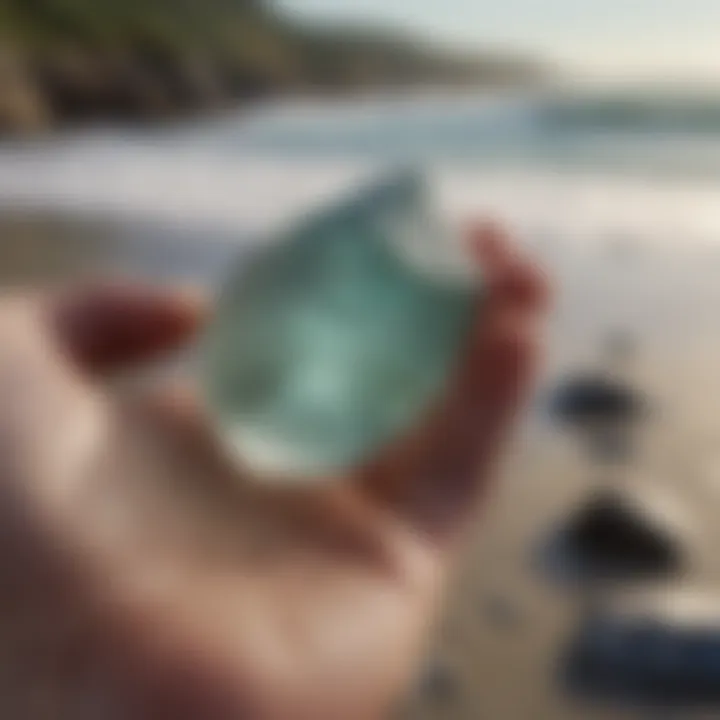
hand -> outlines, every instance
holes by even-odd
[[[188,298],[135,287],[112,287],[30,297],[13,295],[0,302],[0,693],[0,716],[10,719],[107,720],[375,720],[383,717],[408,687],[422,657],[456,547],[481,504],[508,425],[533,373],[536,329],[543,313],[545,290],[536,270],[514,253],[497,231],[484,227],[473,234],[488,285],[474,337],[447,395],[424,424],[398,445],[339,483],[297,490],[265,489],[241,477],[222,460],[197,404],[186,394],[109,393],[102,379],[177,348],[189,340],[203,319],[199,305]]]

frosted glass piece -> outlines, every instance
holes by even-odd
[[[370,458],[417,423],[443,392],[465,346],[477,308],[479,281],[459,242],[437,218],[421,175],[400,172],[333,206],[311,215],[258,250],[252,259],[239,262],[220,295],[217,312],[206,339],[203,376],[207,397],[225,442],[259,477],[294,479],[329,476]]]

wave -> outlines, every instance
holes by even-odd
[[[594,95],[537,93],[530,95],[451,99],[434,97],[365,99],[356,103],[280,104],[243,118],[233,114],[218,122],[175,135],[169,142],[200,144],[209,154],[309,159],[314,158],[367,158],[434,163],[449,160],[488,167],[540,165],[549,168],[594,169],[651,176],[664,175],[720,178],[720,97],[717,102],[710,95],[694,96],[636,94]]]
[[[720,135],[720,96],[673,93],[651,94],[640,92],[634,95],[623,94],[569,97],[549,97],[539,103],[539,122],[546,131],[574,131],[581,132],[594,131],[642,134],[653,133],[694,135],[699,134]]]
[[[720,176],[720,144],[698,139],[657,140],[650,132],[642,142],[631,133],[619,137],[541,130],[551,98],[517,97],[495,101],[466,99],[454,104],[445,98],[364,101],[358,105],[282,105],[253,113],[247,118],[235,115],[173,131],[141,132],[101,131],[0,148],[0,205],[9,209],[50,210],[161,224],[212,241],[220,237],[238,242],[269,233],[385,168],[412,160],[430,173],[445,212],[454,218],[488,214],[507,220],[523,237],[560,236],[577,245],[591,245],[597,237],[640,236],[653,243],[720,242],[720,216],[717,212],[717,183]],[[638,98],[643,110],[625,108],[618,118],[652,116],[646,99]],[[568,100],[555,98],[550,107]]]
[[[276,230],[300,215],[366,181],[369,176],[385,171],[389,163],[343,159],[290,160],[211,156],[197,150],[167,152],[125,142],[114,145],[109,143],[90,147],[5,151],[0,154],[0,206],[16,210],[51,210],[111,218],[125,222],[136,221],[156,223],[211,240],[215,237],[235,237],[238,242]],[[593,238],[629,235],[647,237],[653,242],[692,242],[701,238],[720,243],[720,217],[717,212],[717,186],[713,183],[674,179],[661,182],[588,170],[567,172],[534,168],[486,168],[438,162],[425,166],[444,214],[460,222],[469,216],[493,216],[505,220],[520,234],[528,238],[552,235],[581,245],[592,243]]]

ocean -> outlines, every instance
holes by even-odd
[[[505,219],[523,235],[572,234],[580,244],[609,234],[651,235],[657,243],[680,232],[685,240],[715,242],[720,236],[720,218],[714,209],[720,173],[720,97],[641,91],[586,91],[456,97],[445,94],[373,97],[331,101],[288,100],[163,127],[130,130],[110,127],[69,131],[48,138],[0,145],[0,208],[53,210],[132,221],[141,220],[242,236],[269,229],[379,168],[411,164],[423,168],[435,182],[440,200],[451,215],[490,213]]]

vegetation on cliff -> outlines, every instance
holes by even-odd
[[[304,27],[277,14],[263,0],[0,0],[0,130],[31,130],[74,119],[149,118],[227,104],[236,99],[283,92],[339,92],[376,86],[421,83],[483,83],[532,82],[541,74],[536,65],[520,59],[491,57],[458,57],[393,34],[371,29]]]

